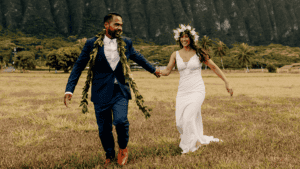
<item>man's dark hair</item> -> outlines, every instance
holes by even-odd
[[[111,13],[107,14],[104,18],[104,23],[107,22],[111,21],[114,15],[115,16],[120,16],[121,18],[123,17],[119,14],[115,13]]]

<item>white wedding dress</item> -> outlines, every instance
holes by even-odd
[[[178,51],[176,51],[176,61],[178,70],[180,74],[180,78],[179,82],[178,91],[176,99],[176,125],[178,130],[180,134],[181,141],[179,147],[183,150],[182,154],[196,151],[201,145],[196,146],[197,141],[203,144],[208,144],[212,141],[219,142],[219,139],[212,136],[203,135],[203,126],[201,112],[201,106],[204,100],[205,96],[205,87],[204,82],[201,75],[201,69],[202,65],[199,60],[199,57],[195,54],[188,62],[184,62],[180,56]]]

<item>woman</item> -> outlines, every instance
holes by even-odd
[[[197,43],[199,37],[195,31],[195,29],[192,30],[190,26],[181,25],[181,27],[174,31],[175,35],[174,37],[177,42],[179,42],[181,49],[172,53],[170,60],[166,69],[161,71],[161,75],[166,76],[170,74],[176,63],[177,63],[177,67],[180,74],[180,78],[176,100],[176,124],[177,128],[181,135],[180,134],[181,141],[179,147],[183,150],[182,154],[195,151],[203,144],[208,144],[212,141],[218,142],[219,139],[209,136],[203,135],[203,127],[201,113],[201,106],[204,100],[205,96],[205,86],[202,78],[201,73],[202,62],[208,66],[225,82],[226,89],[232,96],[233,92],[230,86],[228,81],[225,76],[216,64],[212,61],[207,53],[202,49],[196,46],[196,41]]]

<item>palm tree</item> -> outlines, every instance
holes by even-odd
[[[210,48],[213,44],[212,45],[212,41],[211,38],[210,40],[208,36],[204,35],[200,42],[198,43],[200,43],[200,47],[204,49],[209,52],[210,51],[209,46]],[[207,69],[207,65],[206,64],[205,71]]]
[[[235,56],[236,57],[238,58],[240,64],[243,63],[241,64],[246,65],[247,69],[247,73],[248,71],[248,64],[246,63],[250,63],[250,58],[253,54],[254,56],[254,53],[247,44],[243,43],[238,46],[238,51]]]
[[[222,57],[226,55],[227,50],[230,49],[226,46],[227,45],[222,42],[222,41],[218,41],[220,42],[217,42],[215,46],[213,48],[215,56],[217,56],[221,57],[221,61],[223,69],[224,71],[223,60],[222,62]]]

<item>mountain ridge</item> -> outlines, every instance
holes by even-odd
[[[116,12],[122,15],[124,24],[123,29],[125,35],[134,39],[139,38],[149,41],[152,41],[159,45],[174,44],[173,31],[181,24],[189,24],[193,27],[195,27],[201,38],[206,34],[210,39],[217,38],[224,42],[229,47],[236,42],[242,42],[257,46],[262,45],[267,45],[271,43],[277,43],[289,46],[300,46],[300,41],[297,40],[300,38],[299,28],[300,22],[300,2],[296,0],[142,0],[144,1],[136,0],[2,0],[0,3],[0,26],[13,30],[19,29],[26,33],[33,34],[53,34],[58,33],[64,36],[76,35],[80,38],[85,37],[89,38],[94,36],[104,28],[103,23],[103,19],[106,14],[110,12]]]

